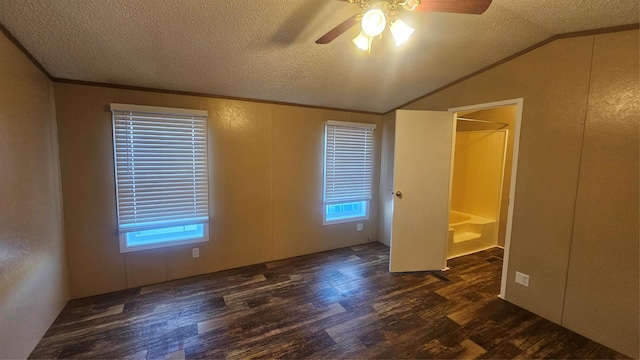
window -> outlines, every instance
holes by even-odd
[[[335,121],[329,121],[325,122],[324,185],[324,214],[323,225],[369,219],[369,202],[372,196],[373,150],[373,132],[376,125]]]
[[[111,104],[113,131],[118,228],[120,243],[120,252],[126,252],[184,244],[208,241],[208,180],[207,157],[207,111],[118,104]]]

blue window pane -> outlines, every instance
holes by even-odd
[[[360,201],[358,202],[353,202],[329,205],[325,205],[325,212],[326,222],[343,221],[343,220],[365,218],[367,217],[367,210],[368,206],[367,201]]]
[[[204,237],[204,224],[192,224],[194,225],[175,226],[150,230],[148,230],[126,233],[126,243],[127,247],[131,247],[155,244],[160,244],[169,242],[196,239]]]

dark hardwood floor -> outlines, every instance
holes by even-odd
[[[620,354],[498,298],[503,251],[497,248],[448,261],[451,270],[444,272],[388,273],[388,247],[378,243],[364,245],[330,251],[122,291],[69,302],[33,352],[31,358],[143,358],[164,359],[191,358],[626,358]]]

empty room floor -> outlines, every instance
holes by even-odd
[[[450,260],[447,272],[388,273],[389,248],[378,242],[256,265],[70,301],[32,353],[30,358],[128,358],[132,359],[221,358],[625,358],[627,357],[498,298],[503,251],[497,248]]]

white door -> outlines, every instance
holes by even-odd
[[[453,114],[448,112],[418,111],[398,110],[396,113],[393,190],[395,194],[393,202],[393,214],[391,234],[390,272],[400,272],[438,270],[446,269],[446,252],[448,233],[448,218],[453,136],[455,124]]]

